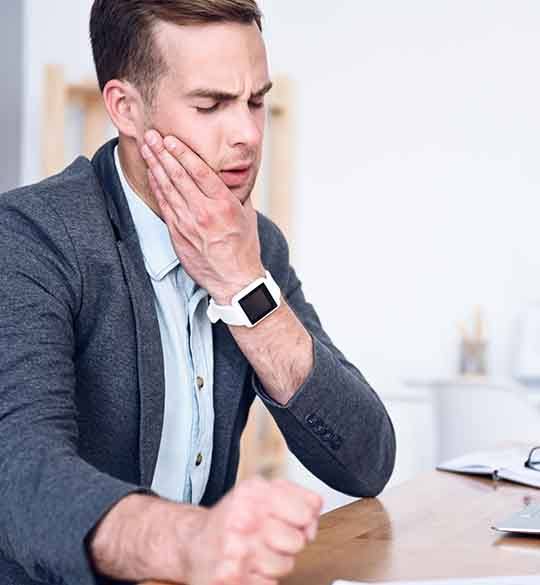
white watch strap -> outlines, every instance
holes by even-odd
[[[249,325],[249,321],[244,313],[234,306],[217,305],[213,299],[210,299],[207,314],[211,322],[215,323],[221,319],[226,323],[233,326],[244,326]]]
[[[266,270],[266,278],[261,278],[257,279],[238,293],[233,298],[233,304],[229,305],[219,305],[212,299],[210,299],[207,314],[211,322],[214,323],[221,319],[224,323],[234,326],[244,326],[251,327],[253,326],[245,313],[236,301],[249,293],[262,283],[266,285],[276,304],[276,308],[280,306],[281,294],[281,290],[269,272]]]

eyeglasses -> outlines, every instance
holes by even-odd
[[[532,448],[527,459],[524,464],[524,466],[533,470],[540,471],[540,446]]]

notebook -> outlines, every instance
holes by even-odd
[[[540,472],[528,468],[524,465],[530,451],[528,447],[522,447],[502,450],[486,451],[477,452],[461,456],[442,463],[436,467],[440,470],[468,474],[494,477],[494,479],[501,479],[533,487],[540,488]]]

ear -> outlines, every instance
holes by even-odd
[[[144,103],[140,94],[134,86],[128,82],[117,80],[110,80],[105,86],[103,90],[103,97],[105,106],[112,122],[120,134],[136,139],[138,143],[141,142],[144,132],[145,108]]]

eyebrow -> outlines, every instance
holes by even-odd
[[[232,101],[240,97],[240,95],[219,90],[204,88],[200,88],[192,91],[187,94],[187,98],[205,98],[214,100],[220,102]],[[269,82],[259,90],[251,95],[250,99],[262,97],[271,90],[273,86],[273,82]]]

